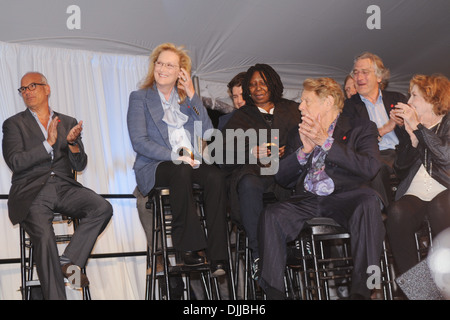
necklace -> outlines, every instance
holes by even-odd
[[[431,158],[428,165],[428,149],[425,145],[424,152],[424,163],[425,169],[428,174],[428,176],[425,180],[425,187],[427,192],[430,192],[432,187],[432,175],[433,163]],[[429,129],[431,129],[436,126],[437,126],[435,134],[437,135],[441,124],[440,120],[438,123],[430,127]]]

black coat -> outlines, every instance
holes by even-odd
[[[334,193],[352,190],[363,186],[367,186],[369,182],[378,172],[380,168],[380,159],[377,141],[377,130],[375,124],[371,121],[360,119],[353,119],[341,114],[338,120],[333,134],[334,142],[325,159],[325,171],[329,177],[333,180],[335,187]],[[295,151],[303,145],[300,140],[298,132],[293,132],[289,143],[288,154],[280,163],[280,167],[275,179],[284,187],[291,188],[295,187],[298,194],[304,191],[303,182],[307,172],[311,165],[312,156],[310,157],[305,165],[300,165]]]
[[[442,120],[437,133],[436,132],[437,127],[430,129],[425,128],[423,125],[419,125],[417,130],[414,133],[419,141],[417,148],[412,147],[410,139],[398,145],[397,149],[396,160],[394,164],[394,170],[401,181],[396,192],[395,201],[403,196],[408,189],[421,164],[425,164],[425,147],[427,150],[427,162],[426,167],[429,167],[431,161],[433,164],[432,177],[445,187],[450,189],[450,117],[448,113]]]
[[[282,99],[275,107],[273,117],[273,121],[271,127],[266,121],[263,115],[256,106],[250,105],[246,105],[233,112],[233,115],[223,128],[222,131],[224,135],[224,145],[225,155],[232,159],[232,163],[224,163],[221,167],[229,174],[227,179],[229,194],[229,199],[232,218],[239,223],[240,219],[239,208],[239,200],[236,188],[240,180],[244,175],[249,174],[261,176],[261,167],[257,164],[248,163],[251,158],[250,151],[255,143],[241,137],[236,138],[232,135],[227,134],[226,129],[236,130],[241,128],[244,132],[250,129],[255,129],[257,134],[257,141],[271,142],[271,136],[276,136],[277,143],[280,147],[287,144],[289,132],[298,127],[301,120],[301,114],[298,108],[299,104],[293,100]],[[272,192],[281,200],[290,195],[290,191],[283,188],[274,183]],[[237,143],[245,140],[243,152],[238,152]],[[278,134],[274,135],[273,129],[279,129]],[[244,161],[240,164],[236,162],[238,159]],[[266,129],[265,135],[263,129]]]
[[[343,110],[343,114],[351,118],[360,118],[370,120],[366,107],[359,94],[355,94],[350,98],[345,100]],[[398,102],[407,103],[407,98],[403,94],[396,92],[386,91],[382,91],[382,98],[385,109],[389,118],[390,111]],[[407,133],[403,127],[396,126],[394,131],[398,138],[400,143],[406,141],[410,138]]]

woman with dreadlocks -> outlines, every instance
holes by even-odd
[[[225,161],[222,168],[228,172],[228,182],[231,217],[234,222],[243,227],[248,238],[253,260],[252,277],[256,280],[259,274],[258,230],[259,218],[263,210],[264,204],[263,200],[264,194],[274,194],[277,200],[282,200],[290,195],[290,191],[279,186],[275,181],[274,176],[278,167],[278,160],[283,157],[288,134],[291,130],[297,130],[301,118],[297,102],[282,98],[284,88],[279,75],[272,67],[266,64],[256,64],[248,69],[242,85],[243,95],[246,104],[235,112],[233,116],[222,130],[224,138]]]

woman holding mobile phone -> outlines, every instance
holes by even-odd
[[[202,163],[202,155],[197,146],[197,138],[203,138],[204,133],[213,126],[201,99],[195,91],[191,76],[191,60],[184,47],[178,47],[171,43],[164,43],[155,48],[151,54],[148,73],[140,89],[131,93],[127,118],[128,129],[133,148],[136,153],[134,168],[139,191],[145,196],[155,187],[170,187],[170,203],[173,216],[172,227],[172,240],[175,248],[180,251],[186,265],[199,265],[205,263],[205,257],[198,252],[205,249],[214,276],[223,275],[227,257],[226,238],[226,191],[223,173],[215,166]],[[203,189],[208,235],[206,240],[200,224],[193,196],[193,183],[199,184]],[[202,132],[196,132],[200,121]]]
[[[224,136],[226,161],[222,168],[229,174],[229,191],[231,216],[234,222],[243,226],[248,239],[252,257],[252,277],[257,280],[259,273],[259,256],[258,233],[259,218],[264,208],[264,195],[273,193],[278,201],[291,196],[291,191],[282,187],[275,182],[275,174],[278,167],[275,162],[283,158],[288,135],[291,131],[296,129],[300,121],[299,103],[283,98],[283,84],[279,75],[269,64],[256,64],[248,69],[242,84],[242,93],[246,104],[235,111],[232,117],[222,129]],[[243,135],[236,138],[231,132],[240,132],[254,133],[257,141],[252,141]],[[239,144],[244,144],[244,148],[239,149]],[[264,170],[270,167],[271,170]]]

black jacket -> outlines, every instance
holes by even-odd
[[[350,98],[345,100],[344,105],[343,114],[351,118],[360,118],[370,120],[366,107],[359,94],[355,94]],[[386,91],[382,91],[382,98],[385,109],[389,118],[390,111],[398,102],[407,103],[407,98],[403,94],[396,92]],[[403,127],[396,126],[394,130],[399,140],[399,143],[408,140],[409,136]]]
[[[299,104],[294,101],[283,99],[275,105],[271,127],[266,121],[263,115],[256,106],[250,105],[246,105],[233,112],[233,115],[223,128],[225,156],[232,160],[231,163],[225,163],[221,167],[227,172],[228,176],[227,181],[229,193],[229,197],[232,219],[239,224],[240,220],[239,205],[239,198],[236,189],[241,178],[245,175],[249,174],[259,176],[262,168],[257,164],[252,164],[247,160],[251,158],[250,151],[255,143],[244,138],[243,135],[237,137],[227,134],[226,130],[230,129],[234,130],[241,129],[245,132],[250,129],[254,129],[257,134],[257,138],[256,145],[260,141],[267,142],[271,142],[271,137],[274,129],[278,129],[278,134],[275,139],[280,147],[287,144],[289,132],[298,127],[301,120],[301,114],[298,108]],[[290,191],[279,186],[274,182],[273,191],[280,201],[290,195]],[[237,144],[243,142],[243,150],[238,150]],[[238,159],[244,162],[239,164]]]
[[[397,200],[405,194],[422,163],[425,165],[425,149],[427,149],[427,163],[425,167],[430,167],[430,162],[432,162],[432,177],[448,189],[450,186],[450,118],[449,113],[443,118],[436,135],[437,126],[430,130],[419,124],[418,129],[413,132],[419,141],[417,148],[413,147],[410,139],[402,143],[397,146],[397,153],[396,160],[394,164],[394,169],[399,179],[401,180],[396,193],[395,199]]]
[[[377,140],[377,130],[375,124],[367,120],[359,119],[353,119],[341,114],[337,122],[333,134],[334,142],[325,159],[325,171],[329,177],[333,180],[335,187],[334,193],[352,190],[363,186],[367,186],[369,182],[378,172],[380,168],[380,161]],[[300,140],[298,132],[293,131],[289,143],[288,154],[280,163],[280,167],[278,172],[275,177],[278,182],[285,187],[290,188],[296,187],[296,193],[300,193],[304,190],[303,183],[305,176],[311,165],[311,161],[312,157],[310,157],[305,165],[300,165],[295,151],[303,145]]]

